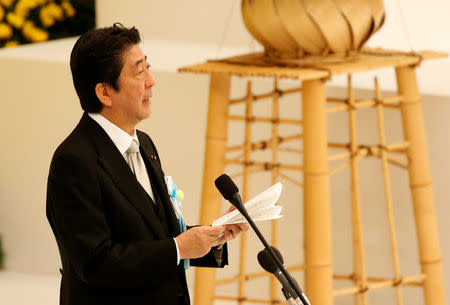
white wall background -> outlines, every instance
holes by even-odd
[[[25,304],[12,296],[13,284],[36,287],[29,274],[39,278],[39,283],[53,295],[44,297],[35,290],[29,292],[34,304],[49,304],[57,301],[57,281],[48,279],[58,278],[59,258],[55,242],[45,218],[45,191],[48,168],[53,151],[78,122],[81,112],[71,81],[68,59],[73,40],[69,39],[30,47],[26,46],[11,50],[0,50],[0,98],[3,114],[0,124],[0,229],[7,254],[5,272],[0,272],[0,304]],[[98,26],[105,26],[117,21],[138,27],[146,40],[143,47],[151,60],[157,82],[154,92],[151,117],[139,126],[153,137],[158,146],[165,170],[176,178],[177,184],[186,192],[185,213],[192,223],[198,222],[209,77],[201,75],[175,73],[176,67],[234,53],[248,52],[259,48],[246,31],[240,18],[240,2],[236,0],[198,1],[97,0]],[[448,187],[450,165],[448,161],[450,122],[450,61],[446,59],[433,62],[425,62],[418,71],[419,83],[423,96],[423,105],[438,222],[441,240],[446,293],[450,298],[450,247],[446,233],[450,228],[448,223],[450,191]],[[399,19],[399,4],[415,50],[428,49],[450,52],[450,21],[446,20],[450,9],[450,1],[431,0],[426,3],[418,0],[386,1],[387,20],[383,29],[370,40],[371,45],[408,50],[409,46]],[[380,161],[373,159],[362,161],[360,170],[365,237],[369,274],[376,276],[393,276],[386,221]],[[398,169],[391,168],[401,266],[405,276],[419,272],[418,258],[407,175]],[[351,249],[348,170],[331,177],[333,222],[333,256],[336,273],[351,273]],[[280,223],[281,233],[280,247],[289,266],[303,261],[301,211],[302,192],[286,181],[281,203],[286,215]],[[374,112],[365,110],[358,113],[358,141],[369,144],[378,142]],[[343,114],[329,115],[329,140],[348,140],[347,117]],[[386,110],[386,128],[392,130],[387,139],[393,141],[403,138],[399,117],[395,110]],[[373,72],[354,76],[359,98],[371,94]],[[387,95],[396,88],[392,70],[376,72]],[[262,246],[251,236],[248,263],[250,271],[261,270],[255,258]],[[219,273],[219,277],[234,275],[238,268],[238,241],[232,241],[231,267]],[[301,116],[299,97],[291,97],[283,106],[282,113]],[[369,293],[373,304],[394,303],[393,291]],[[404,289],[406,304],[423,304],[420,289]],[[250,193],[255,194],[269,184],[269,174],[255,176]],[[344,97],[343,78],[337,77],[332,80],[329,95]],[[259,280],[248,284],[248,292],[255,297],[265,290],[265,280]],[[233,77],[232,96],[240,96],[244,91],[244,83]],[[239,142],[243,128],[233,124],[230,128],[230,137]],[[255,85],[258,92],[269,90],[271,83],[261,79]],[[226,21],[230,19],[223,46],[219,48]],[[220,292],[231,293],[235,288],[230,285],[219,288]],[[336,304],[348,304],[352,298],[336,298]],[[254,110],[267,113],[269,106],[262,104]],[[256,128],[256,134],[262,137],[268,129]],[[194,282],[192,269],[188,274],[190,285]],[[263,230],[268,233],[268,224],[261,224]],[[298,161],[299,157],[290,156],[291,162]],[[2,280],[13,273],[12,280]],[[283,86],[293,86],[287,81]]]

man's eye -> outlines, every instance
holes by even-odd
[[[147,64],[146,67],[147,70],[150,70],[151,65],[149,64]],[[140,74],[144,72],[144,70],[143,70],[139,72],[137,73]]]

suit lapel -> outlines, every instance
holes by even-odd
[[[161,201],[163,206],[167,212],[167,216],[169,223],[176,235],[180,235],[180,229],[176,217],[174,209],[170,200],[164,178],[164,174],[160,166],[159,162],[156,158],[156,153],[147,139],[146,139],[138,133],[139,140],[141,149],[141,154],[144,159],[145,163],[148,164],[148,169],[150,172],[151,179],[153,179],[154,184],[156,188],[155,192],[158,192]]]
[[[120,191],[128,200],[141,214],[157,237],[161,239],[165,239],[165,234],[160,222],[157,217],[149,201],[149,197],[141,186],[132,172],[129,166],[112,141],[103,129],[85,113],[80,123],[85,123],[87,135],[91,138],[93,143],[97,149],[98,155],[98,161],[108,174],[116,186]]]

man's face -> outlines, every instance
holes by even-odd
[[[140,47],[136,44],[128,48],[123,54],[123,66],[118,81],[119,91],[113,89],[110,97],[112,101],[112,111],[121,118],[121,122],[133,127],[138,123],[150,115],[150,99],[152,96],[152,88],[155,84],[155,80],[149,70],[150,66],[146,60],[146,57],[143,53]]]

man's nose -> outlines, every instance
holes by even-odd
[[[147,70],[146,87],[153,87],[156,83],[155,79],[151,73],[151,72]]]

